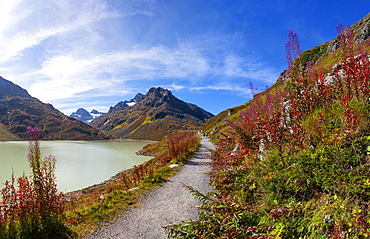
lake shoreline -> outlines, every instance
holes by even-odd
[[[150,160],[150,157],[135,154],[142,148],[149,143],[149,141],[135,140],[73,141],[56,141],[40,141],[40,145],[42,157],[50,155],[56,157],[56,167],[55,171],[56,179],[59,191],[65,193],[81,190],[106,182],[109,182],[110,178],[114,178],[117,173]],[[8,141],[6,142],[0,142],[0,162],[2,166],[0,173],[0,182],[4,183],[7,180],[9,180],[13,171],[16,177],[22,176],[23,172],[27,175],[31,172],[27,158],[29,151],[28,141]]]
[[[102,188],[110,185],[120,180],[120,174],[125,173],[129,173],[133,171],[133,167],[126,169],[118,172],[113,176],[108,179],[103,181],[103,182],[91,185],[84,188],[66,192],[64,194],[66,198],[67,202],[80,199],[82,197],[88,194],[90,194],[95,192]],[[144,163],[148,162],[150,160],[154,158],[151,156],[145,156],[149,158],[148,159],[147,161],[143,162]]]

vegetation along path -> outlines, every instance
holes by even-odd
[[[127,211],[114,222],[106,226],[100,228],[89,238],[129,238],[133,239],[138,238],[167,238],[167,235],[163,227],[169,224],[192,219],[196,220],[199,215],[197,208],[200,204],[194,197],[185,186],[190,186],[203,193],[210,191],[209,178],[208,174],[210,167],[205,163],[209,161],[207,157],[210,153],[209,149],[214,149],[214,145],[207,139],[202,139],[200,148],[196,154],[188,161],[176,175],[172,177],[162,186],[151,193],[145,198],[140,206],[136,208],[132,208]]]

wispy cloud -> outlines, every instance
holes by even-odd
[[[255,56],[251,54],[249,57],[242,57],[235,55],[230,55],[225,58],[223,70],[223,74],[230,77],[239,77],[252,80],[267,82],[271,83],[276,80],[276,69],[268,66]]]
[[[205,59],[190,50],[170,49],[162,46],[145,49],[135,49],[128,51],[124,51],[107,54],[100,54],[89,56],[81,56],[76,52],[72,54],[64,55],[55,55],[45,60],[42,64],[39,70],[23,74],[22,77],[39,79],[37,83],[33,84],[30,89],[30,93],[37,95],[42,95],[42,99],[46,101],[51,101],[73,96],[96,89],[100,89],[101,93],[106,95],[111,94],[113,90],[117,92],[117,87],[123,87],[126,81],[184,78],[201,77],[209,72],[207,63]]]
[[[204,90],[229,91],[234,93],[240,96],[248,98],[251,96],[250,93],[250,89],[243,85],[232,83],[226,82],[223,84],[209,85],[205,86],[195,87],[191,87],[190,90],[197,90],[195,91]]]
[[[64,0],[46,3],[36,0],[31,2],[24,0],[0,1],[3,7],[0,19],[0,71],[13,81],[27,88],[30,94],[63,110],[69,110],[78,104],[93,105],[101,108],[94,97],[122,97],[133,92],[140,84],[147,89],[152,86],[167,85],[176,90],[185,90],[200,91],[204,90],[227,91],[243,96],[249,95],[249,89],[245,86],[251,81],[270,83],[274,81],[277,75],[276,70],[268,66],[252,54],[241,55],[237,47],[241,38],[237,33],[226,34],[210,31],[193,36],[175,36],[166,31],[156,33],[158,38],[154,40],[148,39],[154,35],[143,34],[145,23],[163,15],[160,9],[150,7],[157,1],[84,1]],[[161,19],[155,29],[166,29],[165,19]],[[134,24],[144,19],[145,21],[137,26]],[[113,2],[120,6],[108,5]],[[172,39],[166,41],[162,40],[167,37]]]
[[[192,86],[191,88],[196,90],[205,89],[238,91],[245,92],[245,90],[239,86],[235,86],[228,82],[237,79],[243,82],[247,82],[255,80],[270,82],[275,77],[275,73],[272,68],[264,67],[259,63],[250,62],[246,63],[240,57],[232,56],[226,56],[223,62],[217,63],[224,66],[217,68],[211,66],[213,60],[191,48],[169,48],[161,46],[144,49],[140,48],[108,54],[102,54],[89,57],[79,56],[75,54],[53,56],[43,62],[40,70],[34,72],[28,73],[28,78],[41,79],[30,87],[30,93],[36,95],[42,95],[42,100],[51,101],[68,97],[75,97],[82,93],[91,91],[98,88],[103,96],[107,96],[117,91],[117,87],[122,88],[128,87],[128,82],[143,80],[155,81],[160,79],[164,82],[176,79],[191,81],[194,79],[192,85],[197,84],[203,85],[208,81],[215,82],[217,86]],[[171,85],[179,91],[180,86]]]
[[[50,2],[46,3],[37,1],[26,1],[18,0],[16,1],[1,1],[2,11],[0,19],[0,39],[2,43],[0,47],[0,62],[5,62],[17,56],[22,56],[22,51],[40,44],[43,40],[62,33],[75,30],[79,28],[109,17],[118,17],[119,14],[107,11],[105,6],[97,1],[94,1],[94,4],[87,4],[86,0],[77,6],[75,1],[64,1]]]
[[[183,85],[176,83],[173,82],[172,84],[167,86],[168,89],[177,91],[179,90],[183,90],[201,92],[216,91],[224,91],[231,92],[235,95],[242,96],[240,97],[250,98],[251,96],[251,91],[247,83],[245,82],[233,82],[226,80],[225,80],[221,82],[215,82],[207,85],[199,86],[189,86]]]

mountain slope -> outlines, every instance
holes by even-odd
[[[56,109],[50,104],[46,104],[37,99],[30,96],[26,90],[11,82],[0,77],[0,134],[1,132],[0,140],[27,140],[27,127],[30,126],[39,128],[41,139],[54,140],[64,139],[75,140],[84,140],[105,139],[110,138],[92,127],[65,115]]]
[[[31,98],[31,97],[26,90],[11,82],[1,77],[0,78],[0,99],[4,99],[10,97],[17,96],[22,97]]]
[[[198,130],[203,123],[214,115],[193,104],[184,102],[175,97],[170,91],[159,87],[160,88],[151,88],[146,95],[142,97],[133,105],[114,110],[107,114],[103,115],[92,122],[91,125],[103,131],[119,137],[137,139],[141,139],[158,140],[164,137],[167,133],[183,130]]]

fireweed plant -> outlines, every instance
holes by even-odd
[[[32,172],[30,177],[23,176],[16,179],[13,174],[10,181],[5,181],[5,186],[0,193],[0,238],[68,238],[68,234],[63,225],[64,198],[62,194],[57,190],[55,180],[55,158],[51,156],[43,158],[41,156],[39,142],[38,129],[29,127],[29,154],[27,155]]]
[[[165,167],[170,163],[178,163],[182,164],[186,162],[192,154],[196,151],[199,146],[199,139],[194,133],[188,132],[180,132],[182,133],[174,134],[170,133],[167,137],[167,150],[166,155],[161,155],[156,159],[155,157],[152,164],[151,161],[142,164],[138,166],[134,165],[133,169],[120,174],[120,178],[123,183],[123,187],[128,190],[140,184],[140,182],[144,180],[148,182],[161,183],[165,181],[164,177],[159,175],[160,174],[155,174],[156,171],[161,170]]]
[[[370,186],[370,157],[369,152],[370,118],[370,67],[369,56],[366,52],[357,50],[362,46],[369,48],[369,40],[355,45],[350,27],[344,30],[338,25],[339,54],[342,60],[331,69],[321,70],[311,63],[301,64],[298,57],[293,61],[292,57],[299,49],[298,39],[295,33],[289,31],[287,49],[288,70],[280,77],[279,87],[270,88],[262,94],[256,94],[237,122],[226,122],[234,129],[222,139],[211,157],[211,183],[215,190],[207,196],[191,188],[192,193],[202,201],[201,212],[198,220],[169,225],[167,229],[170,236],[178,238],[370,238],[370,218],[369,214]]]

